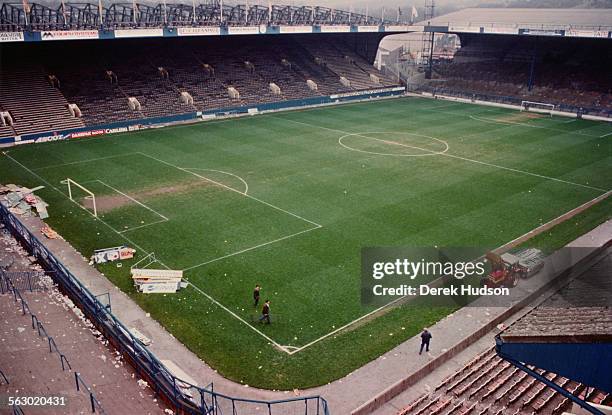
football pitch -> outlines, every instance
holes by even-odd
[[[50,204],[48,222],[87,258],[96,249],[126,244],[137,249],[137,258],[118,269],[114,264],[100,266],[100,270],[202,359],[228,377],[253,386],[281,389],[313,386],[336,379],[371,360],[453,311],[444,307],[419,307],[411,304],[380,310],[360,304],[360,248],[379,246],[498,247],[612,190],[612,124],[422,98],[404,98],[222,120],[86,139],[9,148],[0,159],[0,183],[47,186],[38,194]],[[154,252],[158,267],[183,270],[190,286],[174,294],[138,294],[133,287],[128,266]],[[609,218],[612,204],[609,198],[538,239],[550,249],[559,246]],[[259,324],[251,299],[255,283],[262,286],[262,300],[270,298],[273,324]],[[76,189],[71,202],[64,179],[70,178],[95,193],[98,217],[93,217],[91,201]]]

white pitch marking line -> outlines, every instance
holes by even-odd
[[[245,196],[248,192],[249,187],[248,184],[243,178],[238,175],[228,172],[220,170],[201,168],[184,168],[182,169],[186,170],[209,171],[216,172],[232,176],[236,178],[242,182],[245,186],[245,190],[242,192]]]
[[[168,222],[170,220],[168,219],[164,219],[157,221],[142,225],[141,225],[134,227],[129,228],[118,232],[121,234],[139,229],[151,226],[162,223]]]
[[[107,187],[129,199],[135,203],[141,206],[157,215],[167,221],[169,220],[167,217],[148,206],[132,197],[125,193],[109,185],[101,180],[97,179],[95,180]]]
[[[319,224],[318,226],[308,229],[289,235],[270,241],[263,243],[228,254],[202,263],[191,266],[187,268],[183,269],[184,272],[224,259],[247,252],[258,248],[279,242],[296,236],[302,234],[318,229],[323,228]]]
[[[63,192],[48,181],[12,157],[5,153],[3,154],[10,159],[15,163],[46,184],[53,189],[60,193],[77,206],[89,213],[94,219],[99,221],[110,229],[118,235],[140,250],[147,255],[150,255],[150,253],[131,240],[105,221],[95,216],[92,212],[81,205],[77,202],[71,199]],[[157,261],[167,269],[171,269],[166,265],[160,261]]]
[[[46,169],[50,169],[64,166],[80,164],[109,159],[113,158],[124,157],[132,155],[138,153],[127,153],[123,154],[96,158],[71,162],[60,164],[48,166],[39,167],[31,170],[38,171]]]
[[[322,227],[322,225],[279,207],[250,195],[244,193],[238,190],[204,176],[180,167],[168,162],[149,155],[145,153],[139,152],[137,153],[157,161],[161,163],[193,175],[202,179],[210,182],[229,190],[268,206],[309,223],[318,227]]]
[[[343,326],[332,331],[300,347],[292,347],[293,350],[289,351],[288,354],[292,355],[301,351],[347,328],[372,315],[398,302],[407,296],[403,296],[396,299],[356,319],[348,323]]]
[[[241,317],[209,295],[192,282],[187,280],[192,287],[201,294],[208,298],[212,302],[224,310],[251,329],[264,338],[276,347],[282,351],[289,353],[289,352],[286,348],[275,341],[270,337],[264,333],[259,330],[251,324],[246,321]]]
[[[361,150],[353,148],[343,143],[343,139],[352,136],[362,136],[358,132],[353,134],[349,134],[342,136],[338,139],[338,144],[349,150],[368,154],[372,154],[385,156],[408,157],[413,157],[432,156],[445,153],[449,150],[449,146],[447,142],[433,137],[426,137],[440,142],[445,145],[445,149],[441,151],[435,151],[421,148],[421,147],[412,146],[390,140],[380,139],[384,142],[389,144],[396,145],[419,150],[426,152],[422,154],[401,154],[383,153]],[[401,134],[406,135],[425,136],[404,132],[369,132],[366,134]]]
[[[602,138],[612,135],[612,132],[599,136],[599,138]]]
[[[417,109],[426,110],[433,110],[441,108],[447,108],[456,106],[463,103],[457,102],[456,102],[449,104],[445,105],[441,105],[432,107],[419,108]]]
[[[439,155],[453,158],[487,166],[523,174],[572,185],[598,191],[604,193],[608,191],[608,190],[588,185],[568,181],[561,179],[521,170],[472,159],[446,153],[441,153],[430,151],[431,152]],[[374,137],[369,137],[362,134],[369,134],[367,133],[351,133],[344,131],[325,127],[303,122],[293,120],[286,118],[280,118],[285,120],[304,125],[336,132],[346,134],[351,134],[378,141],[385,142],[385,140],[378,139]],[[397,145],[404,146],[402,143],[394,143]]]
[[[590,137],[596,138],[600,137],[592,134],[585,134],[579,130],[573,131],[568,131],[557,128],[554,128],[543,126],[510,121],[494,120],[473,115],[469,115],[469,118],[473,120],[486,123],[501,124],[516,126],[521,126],[530,128],[534,128],[547,130],[559,132],[566,134],[572,134]]]

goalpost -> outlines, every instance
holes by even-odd
[[[73,198],[73,190],[72,185],[78,188],[87,194],[86,199],[92,200],[93,214],[96,218],[97,216],[96,199],[94,193],[89,190],[75,181],[67,177],[63,183],[67,184],[69,197],[73,201],[80,203]],[[85,205],[82,207],[86,209]]]
[[[521,103],[521,111],[529,111],[548,114],[552,117],[555,106],[554,104],[544,103],[532,101],[527,101],[523,100]]]

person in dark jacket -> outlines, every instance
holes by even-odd
[[[266,300],[263,306],[262,311],[262,315],[259,320],[259,322],[266,321],[267,325],[271,323],[270,316],[270,300]]]
[[[261,288],[260,285],[256,285],[253,292],[254,306],[256,308],[257,308],[260,298],[260,292]]]
[[[424,328],[421,334],[421,343],[419,355],[422,354],[424,347],[426,350],[426,352],[429,352],[429,347],[430,341],[432,337],[431,333],[426,329],[428,328]]]

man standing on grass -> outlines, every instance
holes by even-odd
[[[270,318],[270,300],[266,300],[263,306],[262,311],[262,315],[259,320],[259,322],[266,321],[267,325],[271,323]]]
[[[260,285],[257,284],[254,289],[253,294],[254,303],[254,307],[257,308],[260,298],[260,292],[261,288]]]
[[[432,337],[431,333],[426,329],[428,328],[424,328],[421,334],[421,343],[419,355],[421,355],[424,347],[426,348],[426,352],[429,352],[429,347],[430,341]]]

